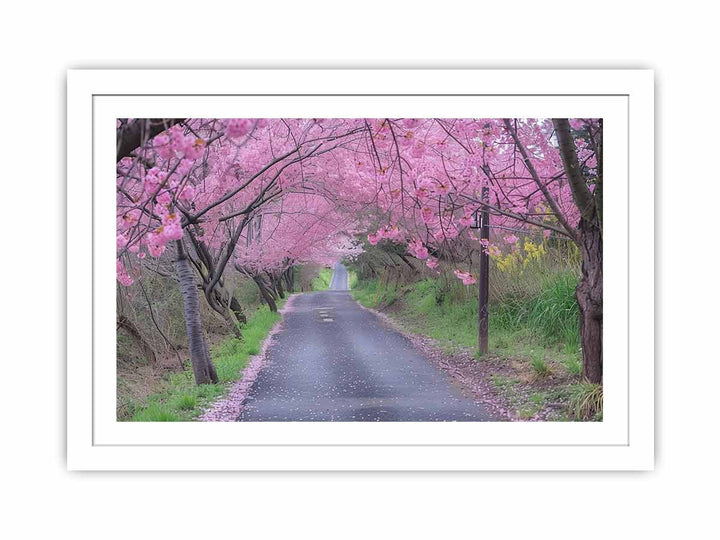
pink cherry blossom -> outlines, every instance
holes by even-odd
[[[182,238],[183,232],[181,225],[181,219],[179,215],[174,213],[171,213],[163,217],[162,224],[162,235],[166,241],[178,240]]]
[[[196,118],[184,120],[151,139],[141,150],[117,162],[117,233],[130,241],[116,250],[133,276],[140,271],[139,257],[128,258],[128,252],[138,254],[141,246],[153,257],[161,256],[169,243],[188,234],[205,243],[214,258],[245,219],[254,224],[252,235],[243,228],[231,259],[256,268],[275,270],[300,261],[328,261],[339,254],[357,253],[355,238],[366,235],[371,246],[383,240],[407,245],[409,254],[430,261],[429,253],[454,251],[469,239],[464,230],[472,225],[483,191],[487,187],[490,203],[500,211],[490,211],[493,235],[503,228],[522,230],[557,222],[541,216],[549,212],[545,197],[532,180],[503,119],[472,118],[358,119],[319,118],[281,119],[230,119]],[[552,119],[516,119],[515,133],[529,153],[529,159],[542,179],[558,179],[563,171]],[[585,169],[597,168],[591,137],[600,127],[598,119],[573,119],[576,151]],[[547,180],[545,187],[568,223],[577,224],[579,215],[566,181]],[[201,216],[195,225],[183,232],[183,216]],[[500,248],[487,242],[482,248],[492,255],[501,255]],[[515,246],[520,242],[514,234],[504,237],[505,243]],[[322,150],[311,156],[308,152],[319,143]],[[477,232],[467,231],[473,243],[478,241]],[[255,201],[262,201],[257,208],[248,208]]]
[[[415,239],[408,244],[408,252],[418,259],[423,260],[428,257],[428,251],[426,247],[419,240]]]
[[[151,256],[156,258],[161,256],[165,249],[166,241],[162,235],[163,229],[161,228],[159,232],[149,233],[147,236],[147,245],[148,251]]]
[[[184,202],[188,202],[192,201],[195,196],[196,190],[191,184],[187,184],[181,191],[178,199]]]
[[[128,242],[127,238],[122,234],[118,232],[117,237],[117,248],[122,248],[126,246]]]
[[[454,272],[457,278],[461,279],[464,285],[471,285],[476,283],[476,278],[470,273],[455,269]]]
[[[129,286],[133,284],[134,280],[128,275],[122,262],[118,259],[116,262],[117,278],[120,283],[125,286]]]
[[[234,139],[241,137],[247,134],[251,131],[252,127],[252,121],[249,119],[229,119],[224,122],[227,136]]]
[[[463,215],[459,220],[459,224],[462,226],[467,227],[473,225],[475,221],[473,216],[474,215],[471,214],[467,215]]]
[[[159,204],[163,205],[167,205],[172,201],[172,197],[169,191],[166,190],[157,195],[156,199]]]

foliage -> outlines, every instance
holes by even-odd
[[[529,354],[530,350],[546,347],[560,347],[564,350],[561,356],[577,363],[579,348],[579,335],[577,306],[574,299],[574,289],[577,279],[573,272],[564,270],[547,271],[547,276],[538,284],[533,282],[526,291],[520,291],[515,286],[511,293],[494,299],[490,306],[490,351],[503,354],[516,353]],[[476,289],[463,286],[447,275],[437,278],[426,278],[416,282],[399,286],[376,278],[362,279],[352,291],[353,296],[363,305],[374,308],[390,306],[402,298],[403,314],[425,333],[436,339],[464,347],[474,347],[477,343],[477,306]]]
[[[577,420],[587,420],[591,419],[602,420],[603,406],[603,389],[602,385],[586,382],[575,384],[571,389],[571,393],[569,406],[572,416]]]
[[[407,253],[433,268],[440,253],[461,250],[466,242],[497,257],[500,269],[520,267],[543,254],[544,245],[527,238],[521,244],[513,232],[483,245],[471,227],[474,213],[481,207],[491,207],[494,226],[514,230],[545,229],[544,237],[574,237],[578,214],[569,182],[556,181],[564,173],[554,122],[549,119],[222,119],[204,118],[175,120],[118,119],[119,141],[144,128],[157,135],[134,150],[118,156],[118,280],[127,286],[139,275],[139,264],[147,257],[161,257],[169,241],[180,240],[185,232],[211,250],[232,250],[237,264],[265,270],[306,262],[330,263],[343,254],[358,254],[352,234],[365,231],[370,245],[386,242],[404,246]],[[593,119],[572,119],[568,124],[589,190],[599,183],[596,153],[601,134],[601,122]],[[471,271],[455,268],[457,277],[469,285],[475,280]],[[500,245],[510,245],[513,249],[503,256]],[[217,257],[221,274],[226,261]],[[484,190],[486,202],[477,195]]]
[[[358,283],[358,277],[356,272],[349,269],[348,274],[348,287],[349,289],[353,289],[357,287]]]
[[[574,292],[577,285],[577,279],[573,272],[561,272],[543,280],[538,294],[534,297],[508,296],[492,305],[492,318],[497,326],[504,329],[515,330],[524,327],[530,328],[547,343],[564,343],[569,351],[577,351],[579,347],[579,317],[577,305],[574,296]]]
[[[327,290],[329,288],[332,278],[333,270],[329,268],[321,268],[319,271],[318,276],[312,280],[312,290],[317,291]]]

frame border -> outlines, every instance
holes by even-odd
[[[632,91],[595,93],[591,92],[569,93],[536,92],[528,93],[386,93],[219,93],[147,93],[125,92],[120,93],[96,92],[89,88],[94,86],[93,76],[97,71],[68,71],[68,179],[72,179],[79,169],[77,161],[73,160],[75,146],[71,144],[71,129],[81,122],[74,114],[74,105],[86,105],[86,101],[89,96],[91,103],[90,120],[91,124],[90,141],[92,149],[90,163],[90,173],[91,218],[94,219],[94,163],[95,159],[94,116],[94,104],[96,96],[240,96],[244,97],[255,96],[295,96],[299,97],[316,96],[320,97],[331,96],[351,97],[356,96],[430,96],[434,97],[451,96],[511,96],[515,97],[532,96],[622,96],[627,98],[628,130],[628,155],[627,172],[629,180],[632,168],[631,162],[633,146],[631,142],[633,133],[631,118],[631,97],[641,93],[638,97],[649,98],[652,111],[652,72],[644,71],[627,71],[623,72],[643,81],[639,86],[644,87],[644,92]],[[95,274],[93,250],[94,244],[94,231],[91,227],[90,237],[91,289],[90,293],[91,353],[90,379],[91,383],[91,425],[90,448],[84,448],[83,454],[98,450],[102,447],[137,447],[141,448],[156,447],[188,447],[203,448],[207,447],[280,448],[315,448],[319,447],[336,448],[350,447],[355,448],[405,448],[422,447],[449,448],[468,447],[472,448],[485,447],[548,447],[552,448],[563,447],[613,447],[636,448],[631,443],[631,408],[630,389],[632,385],[631,371],[632,345],[635,341],[630,331],[633,326],[631,288],[633,283],[632,274],[635,257],[631,258],[630,248],[634,229],[630,205],[635,199],[632,195],[633,184],[628,181],[628,267],[627,271],[628,283],[628,405],[627,444],[502,444],[498,443],[476,444],[355,444],[225,444],[212,443],[206,445],[192,444],[95,444],[94,432],[94,294]],[[77,342],[72,339],[76,329],[70,317],[71,306],[76,295],[70,294],[73,290],[70,267],[68,269],[68,468],[85,469],[80,462],[77,467],[73,466],[74,450],[78,450],[71,426],[75,425],[74,409],[71,405],[72,390],[70,385],[76,381],[70,375]],[[80,199],[71,196],[76,194],[76,187],[68,181],[68,267],[75,248],[75,236],[70,217],[72,215],[74,203]],[[645,449],[644,468],[652,468],[652,439]],[[151,74],[162,78],[167,75],[166,71],[144,71],[140,72],[144,78]],[[322,468],[305,470],[358,470],[351,468]],[[77,92],[76,82],[80,79],[86,92]],[[641,131],[653,133],[652,115],[650,126],[643,126]],[[109,73],[121,76],[128,72],[119,70],[110,72],[101,70],[105,74]],[[470,70],[463,73],[486,74],[489,70]],[[236,70],[233,74],[241,76],[251,70]],[[566,76],[576,72],[563,70],[559,72]],[[262,70],[266,74],[270,72],[282,72],[286,70]],[[369,75],[367,70],[351,70],[355,72],[359,71],[365,76]],[[479,470],[486,470],[495,468],[486,464]],[[426,74],[436,70],[414,70]],[[388,70],[383,70],[383,77],[388,77]],[[400,76],[407,77],[407,71],[403,70]],[[652,313],[653,308],[651,304],[647,310]],[[441,470],[455,470],[452,466]],[[515,74],[523,70],[510,70]],[[652,152],[648,158],[652,165]],[[209,72],[203,71],[202,75],[206,77]],[[603,70],[593,70],[594,75]],[[650,335],[650,347],[654,336]],[[243,467],[243,471],[254,467]],[[538,71],[534,71],[532,75],[537,76]],[[443,70],[443,75],[447,75],[448,71]],[[652,266],[652,255],[649,262]],[[649,460],[646,458],[649,449]],[[110,468],[115,468],[109,462]],[[554,71],[555,76],[559,71]]]

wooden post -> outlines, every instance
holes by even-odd
[[[489,256],[486,252],[486,247],[481,251],[480,260],[478,282],[478,346],[479,354],[484,356],[488,351],[488,309],[489,287]],[[480,224],[481,240],[484,243],[489,242],[490,215],[487,207],[483,207],[480,216]],[[483,202],[489,202],[489,187],[483,187],[482,192],[482,198]]]

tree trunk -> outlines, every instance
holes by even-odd
[[[267,303],[269,307],[272,312],[277,312],[277,305],[272,295],[265,285],[264,281],[260,275],[253,274],[252,277],[258,287],[263,300]]]
[[[603,376],[602,332],[603,324],[603,278],[602,227],[598,204],[602,205],[602,152],[601,131],[599,135],[596,157],[598,161],[598,176],[595,181],[597,191],[592,192],[588,186],[589,180],[585,177],[576,152],[575,142],[571,132],[568,118],[555,118],[553,122],[565,173],[572,192],[574,202],[580,212],[580,221],[575,238],[582,255],[582,276],[576,292],[580,318],[580,329],[583,357],[583,376],[593,383],[602,384]],[[553,206],[553,202],[546,193],[549,205]],[[513,134],[514,140],[518,143],[517,134]],[[524,157],[526,152],[520,147]]]
[[[281,277],[273,273],[269,274],[272,281],[279,297],[284,300],[285,294],[283,289]]]
[[[223,318],[231,332],[232,332],[237,339],[242,339],[242,334],[236,320],[234,318],[228,309],[227,301],[223,297],[223,290],[218,284],[216,287],[210,290],[204,290],[205,296],[211,308]]]
[[[579,306],[580,320],[580,330],[583,359],[583,376],[593,383],[602,384],[603,378],[603,361],[602,340],[603,318],[603,277],[602,254],[602,234],[597,218],[590,222],[581,219],[579,229],[580,235],[579,239],[582,256],[582,278],[576,290],[576,297]]]
[[[488,326],[489,320],[489,312],[488,308],[489,298],[489,256],[484,249],[480,254],[480,259],[478,277],[478,350],[480,355],[484,355],[488,353],[489,349]],[[489,242],[490,226],[490,214],[486,207],[481,211],[481,240]],[[483,202],[489,201],[489,188],[486,186],[482,188],[482,194]]]
[[[194,279],[193,273],[184,250],[181,240],[176,241],[177,256],[175,265],[182,292],[184,307],[186,326],[189,343],[190,358],[193,368],[195,380],[198,385],[218,382],[218,377],[208,351],[202,327],[198,289]]]
[[[230,308],[234,314],[239,324],[247,324],[247,318],[240,303],[238,301],[234,296],[231,296],[230,301]]]
[[[284,277],[286,285],[286,290],[290,293],[294,293],[294,266],[289,266],[282,275]]]

